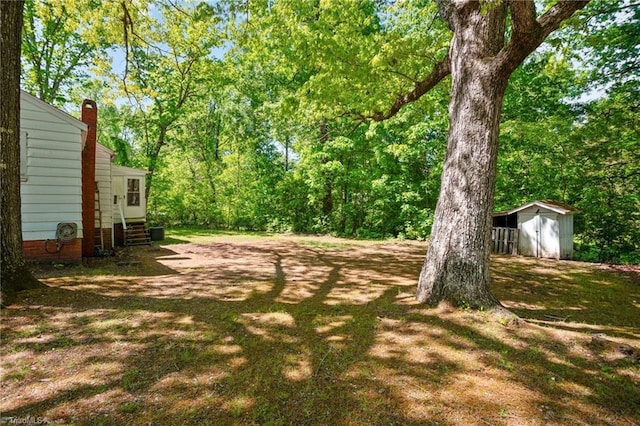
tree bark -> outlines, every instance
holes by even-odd
[[[159,157],[161,149],[165,145],[166,137],[168,131],[168,127],[164,125],[159,125],[159,134],[151,150],[148,154],[149,161],[148,172],[145,181],[145,192],[146,202],[148,203],[152,186],[152,181],[156,171]]]
[[[501,304],[491,293],[489,286],[490,241],[498,148],[499,126],[503,100],[509,76],[532,51],[567,18],[585,5],[588,1],[560,1],[537,21],[534,2],[525,0],[479,2],[467,0],[438,0],[439,13],[454,33],[449,54],[451,63],[452,91],[449,107],[450,121],[447,153],[429,246],[418,283],[417,300],[432,306],[444,301],[454,305],[485,309],[503,309]],[[505,47],[507,10],[511,10],[512,36]]]
[[[478,2],[468,2],[447,12],[454,34],[450,49],[452,90],[449,108],[450,122],[447,153],[442,176],[442,183],[427,255],[420,275],[417,297],[420,302],[435,305],[444,300],[456,306],[467,306],[477,308],[492,308],[501,305],[489,290],[489,274],[490,238],[495,181],[500,117],[503,99],[509,75],[501,70],[490,60],[502,49],[505,29],[506,4],[496,4],[484,12]]]
[[[331,176],[325,176],[325,191],[322,202],[322,209],[323,213],[326,217],[330,216],[333,210],[333,184]],[[325,120],[320,123],[320,135],[319,140],[322,145],[326,144],[329,140],[329,130],[328,125]],[[323,164],[328,163],[328,158],[326,157],[322,160]]]
[[[23,250],[21,214],[20,181],[20,51],[24,1],[1,1],[0,6],[0,85],[0,97],[2,104],[0,111],[0,185],[1,189],[0,212],[0,262],[1,304],[6,305],[13,301],[16,292],[37,287],[44,286],[33,277],[25,262]]]

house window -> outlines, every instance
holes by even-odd
[[[140,206],[140,179],[127,179],[127,206]]]
[[[28,160],[27,156],[28,142],[28,136],[26,131],[21,131],[20,134],[20,177],[21,181],[26,181],[28,176],[28,166],[27,162]]]

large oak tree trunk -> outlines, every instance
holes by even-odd
[[[454,33],[449,52],[452,91],[449,108],[450,122],[447,154],[428,252],[419,279],[417,297],[420,302],[435,305],[442,301],[458,306],[505,310],[491,293],[489,272],[490,245],[500,117],[504,95],[510,74],[565,20],[587,4],[588,0],[560,0],[537,20],[534,0],[491,0],[483,2],[471,0],[437,0],[440,15]],[[507,12],[510,13],[511,34],[505,46]]]
[[[443,171],[441,189],[437,205],[428,252],[419,278],[417,300],[434,306],[443,300],[454,305],[505,311],[489,290],[490,235],[491,231],[500,117],[505,90],[511,73],[554,31],[577,11],[585,7],[589,0],[559,0],[538,18],[535,0],[436,0],[440,16],[448,25],[453,34],[448,56],[436,64],[429,75],[416,83],[414,89],[398,96],[388,112],[378,112],[369,117],[374,120],[382,121],[394,116],[403,106],[418,99],[434,87],[449,73],[452,77],[452,91],[449,108],[450,122],[447,154]],[[507,14],[509,18],[510,31],[506,32]]]
[[[491,231],[500,117],[508,75],[491,61],[503,47],[506,7],[504,3],[483,12],[479,3],[473,2],[453,14],[450,21],[454,31],[454,37],[450,47],[452,90],[449,108],[450,122],[447,153],[442,176],[442,183],[428,250],[419,280],[417,297],[420,302],[435,305],[444,300],[456,306],[466,306],[478,308],[493,308],[501,305],[489,290],[489,277],[490,235]]]
[[[23,252],[20,188],[20,127],[19,123],[20,111],[20,45],[24,1],[0,1],[0,76],[0,98],[2,106],[0,110],[0,189],[1,194],[0,207],[0,277],[2,305],[10,304],[17,291],[43,286],[40,282],[34,279],[27,267]]]

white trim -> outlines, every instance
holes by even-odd
[[[534,201],[507,212],[500,212],[505,213],[509,215],[515,213],[516,213],[531,207],[536,206],[550,210],[558,214],[565,215],[574,213],[578,210],[569,210],[556,205],[546,203],[539,201]]]
[[[28,180],[28,131],[20,129],[20,179],[22,183]]]
[[[121,176],[128,175],[136,175],[145,176],[151,173],[147,170],[127,167],[125,166],[116,165],[112,165],[112,173],[116,173]]]

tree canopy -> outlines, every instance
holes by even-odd
[[[448,106],[451,90],[449,46],[453,28],[437,2],[420,0],[372,1],[303,0],[181,1],[158,0],[84,1],[27,1],[23,37],[23,87],[47,101],[73,110],[80,97],[94,97],[101,109],[100,142],[115,150],[122,164],[150,169],[149,220],[158,225],[203,225],[241,229],[330,233],[353,236],[426,239],[430,235],[439,194],[450,123]],[[582,11],[565,20],[512,74],[503,99],[495,189],[495,208],[511,208],[535,199],[554,199],[577,206],[576,255],[581,259],[617,262],[640,261],[640,185],[638,121],[638,42],[640,11],[633,1],[592,0]],[[523,30],[533,12],[539,17],[564,2],[522,2],[505,2],[510,8],[505,21],[512,25],[506,37]]]

